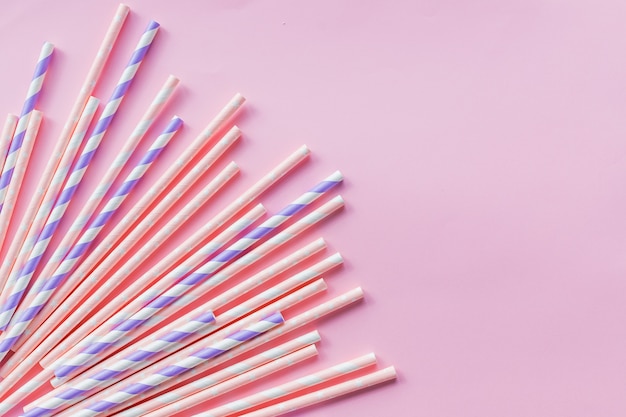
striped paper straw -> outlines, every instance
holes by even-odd
[[[109,396],[111,392],[117,390],[116,385],[100,393],[96,392],[123,380],[129,383],[134,383],[153,373],[151,370],[137,373],[138,370],[150,365],[150,369],[161,366],[160,361],[165,359],[169,363],[179,361],[191,355],[203,346],[219,343],[230,335],[241,331],[252,326],[259,321],[272,314],[278,308],[290,308],[327,289],[324,279],[320,279],[269,305],[256,312],[242,321],[221,329],[219,332],[213,333],[208,337],[201,338],[190,344],[188,339],[184,342],[187,346],[172,356],[171,352],[163,351],[152,357],[152,364],[147,362],[135,363],[140,367],[129,368],[127,372],[116,374],[116,380],[107,380],[99,384],[99,388],[89,394],[96,401]],[[117,368],[126,362],[123,358],[139,348],[139,343],[138,346],[114,357],[90,371],[89,375],[111,368]],[[81,384],[89,377],[82,376],[66,385],[72,386]],[[215,326],[209,326],[210,330],[219,325],[218,321],[224,322],[224,318],[216,317]],[[34,404],[30,404],[24,408],[27,411],[34,408]],[[197,371],[201,370],[207,364],[202,364],[197,366]],[[186,320],[195,313],[185,315]],[[164,334],[170,331],[163,329]],[[46,395],[43,400],[50,399]],[[193,337],[197,339],[197,332]]]
[[[57,178],[53,179],[53,185],[55,181],[63,181],[67,172],[70,168],[75,155],[78,151],[97,109],[99,102],[97,98],[91,96],[80,118],[73,135],[68,144],[65,152],[59,166],[57,173],[63,172],[61,178]],[[12,368],[14,363],[19,363],[20,361],[17,355],[13,355],[0,368],[0,375],[3,379],[8,377],[8,373]],[[5,287],[4,298],[0,300],[0,305],[4,305],[9,287]],[[13,284],[8,281],[7,285]]]
[[[313,392],[249,413],[241,415],[241,417],[273,417],[281,415],[326,401],[380,384],[386,382],[396,379],[397,375],[394,367],[389,367],[382,370],[374,372],[362,377],[353,379],[336,385]],[[207,413],[194,414],[194,417],[211,417],[215,414]]]
[[[7,351],[24,333],[29,324],[41,309],[55,290],[71,272],[75,265],[79,261],[108,220],[118,209],[123,202],[182,125],[182,120],[175,116],[165,129],[153,143],[139,163],[133,169],[119,188],[88,227],[51,277],[45,280],[43,285],[31,303],[24,309],[22,314],[16,316],[12,321],[7,332],[0,337],[0,355]]]
[[[180,262],[181,258],[186,255],[189,247],[194,247],[206,238],[214,233],[216,229],[227,222],[243,208],[258,197],[276,183],[306,158],[310,152],[306,146],[302,146],[288,157],[224,209],[208,223],[191,236],[182,246],[163,259],[160,264],[167,265]],[[44,359],[41,365],[49,365],[54,359],[58,358],[58,354],[77,343],[81,338],[88,334],[88,331],[78,330],[69,335],[60,343],[59,347],[48,355],[49,359]],[[50,325],[41,326],[42,332],[46,329],[53,328],[54,324],[59,322],[60,318],[58,314],[57,317],[52,316],[49,321]],[[110,305],[104,307],[98,317],[110,316],[115,308]],[[63,324],[76,326],[82,317],[70,316]],[[138,282],[141,286],[141,290],[146,290],[157,277],[153,275],[152,281],[148,280]],[[127,262],[132,264],[141,262],[145,256],[142,252],[141,256],[135,256]],[[55,340],[58,341],[64,337],[55,335]],[[158,240],[154,246],[158,246]],[[77,302],[72,299],[72,303]],[[94,330],[92,325],[90,330]],[[85,329],[86,325],[81,328]],[[69,305],[69,302],[64,304]]]
[[[11,144],[12,139],[16,129],[19,117],[12,114],[8,114],[0,136],[0,174],[2,171],[6,161],[9,148]]]
[[[43,240],[49,240],[57,227],[64,214],[68,204],[80,183],[89,164],[93,158],[117,111],[158,31],[159,24],[153,21],[148,26],[135,49],[111,97],[105,107],[81,155],[72,170],[71,174],[57,200],[48,219],[37,240],[35,246]],[[21,299],[23,294],[43,252],[38,253],[37,248],[33,247],[32,251],[34,255],[18,272],[20,276],[15,278],[12,290],[0,314],[0,329],[5,330],[17,305]],[[5,356],[0,348],[0,357]]]
[[[246,328],[237,332],[216,343],[196,351],[185,359],[175,362],[171,362],[167,365],[163,364],[160,370],[138,382],[130,384],[124,384],[116,393],[94,403],[87,402],[77,404],[72,411],[72,415],[79,417],[98,415],[120,404],[137,395],[150,390],[164,382],[189,371],[201,364],[223,354],[231,349],[260,335],[283,323],[283,319],[281,313],[275,313]],[[25,417],[39,416],[38,408],[24,414]]]
[[[212,276],[210,282],[214,283],[210,287],[196,293],[192,292],[186,299],[194,299],[201,296],[206,290],[211,289],[227,280],[243,269],[250,266],[264,256],[292,239],[300,233],[326,217],[343,206],[343,201],[341,197],[337,197],[317,209],[294,224],[230,265]],[[146,303],[139,299],[123,309],[76,345],[70,349],[57,360],[43,367],[54,369],[62,364],[66,359],[79,357],[81,351],[88,348],[90,344],[107,334],[108,329],[117,327],[135,311]],[[148,330],[154,326],[159,320],[151,319],[142,323],[141,329],[125,334],[125,342],[138,337],[138,333]],[[163,311],[164,315],[176,314],[180,307],[173,304],[167,309]],[[172,309],[177,311],[172,313]],[[158,282],[155,286],[162,283]]]
[[[325,291],[327,287],[324,280],[320,279],[296,291],[297,285],[310,281],[318,275],[305,271],[310,278],[305,281],[300,277],[291,280],[290,285],[285,285],[281,288],[273,288],[255,297],[248,301],[217,316],[214,325],[206,328],[185,340],[185,344],[205,343],[220,339],[235,331],[247,326],[270,314],[272,311],[288,309],[320,292]],[[142,350],[169,332],[181,327],[191,317],[195,317],[211,304],[207,303],[191,312],[187,313],[177,320],[167,325],[162,329],[132,344],[114,356],[97,365],[94,369],[100,370],[112,367],[116,368],[120,366],[118,362],[125,362],[125,357],[131,355],[138,349]],[[130,372],[116,375],[118,379],[124,379],[140,369],[149,365],[148,363],[137,363],[132,369],[128,368]],[[154,362],[158,361],[172,353],[170,349],[164,349],[151,357]],[[61,380],[51,380],[52,386],[58,386]],[[86,377],[82,375],[75,380],[81,381]],[[103,388],[114,382],[100,384]],[[244,320],[237,321],[249,314]],[[210,338],[204,337],[210,333]],[[177,350],[181,346],[176,346]]]
[[[214,399],[231,391],[260,380],[279,371],[284,370],[305,360],[317,356],[317,350],[315,345],[310,345],[300,350],[261,366],[258,368],[237,376],[227,381],[225,381],[209,389],[204,390],[175,402],[161,409],[146,415],[146,417],[165,417],[190,408],[203,402]]]
[[[4,125],[0,134],[0,174],[2,171],[10,144],[17,125],[18,116],[12,114],[8,114]],[[8,228],[8,221],[0,221],[0,228],[4,229],[0,233],[0,251],[2,248],[6,232]],[[4,280],[0,277],[0,290],[4,287]]]
[[[0,309],[0,317],[5,325],[5,329],[14,311],[26,289],[30,278],[36,266],[23,265],[19,272],[25,272],[14,276],[9,276],[2,298],[2,303]],[[85,112],[81,121],[80,130],[76,129],[75,133],[68,144],[68,149],[78,149],[85,136],[87,128],[93,117],[98,105],[98,100],[95,98],[89,102],[89,108],[86,108]],[[30,268],[32,272],[26,273],[25,268]]]
[[[361,288],[357,287],[339,296],[318,305],[301,314],[286,320],[284,324],[249,342],[236,348],[214,361],[207,364],[203,367],[195,368],[199,372],[207,372],[227,361],[235,359],[249,351],[272,341],[324,317],[337,312],[361,300],[364,294]],[[128,401],[124,405],[108,410],[112,413],[122,410],[157,394],[166,392],[172,387],[195,377],[190,375],[181,375],[178,380],[166,382],[153,391],[136,397]],[[171,355],[168,360],[178,360],[186,356],[195,345],[191,346]],[[159,366],[158,362],[144,369],[141,374],[153,373]],[[109,395],[115,387],[111,387],[97,394],[98,399],[102,395]],[[34,379],[39,381],[51,374],[45,372]],[[38,382],[32,385],[25,384],[28,390],[32,390],[33,386],[42,383]],[[15,396],[9,400],[15,402],[19,401],[21,397]],[[21,393],[30,392],[22,388],[18,388]]]
[[[74,132],[67,146],[51,184],[53,186],[62,183],[70,169],[74,159],[82,143],[93,118],[98,107],[99,100],[92,96],[88,101]],[[4,290],[0,296],[0,307],[5,304],[10,293],[10,289],[14,282],[9,279],[9,274],[2,277],[6,282],[4,286]],[[5,263],[5,265],[9,264],[10,262]],[[23,265],[23,261],[19,262]],[[12,278],[15,279],[15,274]],[[8,224],[5,226],[8,228]],[[17,263],[14,265],[17,267]]]
[[[135,222],[133,210],[129,212],[82,263],[74,272],[70,280],[72,284],[61,289],[56,299],[57,304],[50,304],[41,312],[41,317],[36,324],[37,328],[49,317],[55,323],[60,323],[71,315],[73,306],[81,305],[83,300],[101,280],[108,276],[119,261],[128,254],[146,233],[150,231],[191,185],[201,178],[189,172],[151,212],[125,235],[123,240],[116,243],[114,248],[108,247],[111,237],[119,226]],[[233,163],[206,186],[147,243],[124,264],[123,270],[129,274],[142,264],[153,252],[221,189],[240,169]],[[224,136],[202,159],[198,164],[205,170],[212,166],[241,135],[240,130],[235,126],[227,132]],[[60,311],[56,307],[60,304],[71,307]],[[108,256],[102,260],[98,255],[106,252]],[[48,334],[44,328],[42,335]],[[57,309],[56,316],[52,314]],[[157,188],[158,184],[151,187]]]
[[[176,284],[125,320],[110,330],[108,334],[89,345],[84,347],[81,352],[74,356],[64,364],[55,369],[56,376],[61,378],[65,377],[88,362],[93,361],[98,354],[114,344],[128,333],[177,300],[193,288],[210,278],[219,269],[241,255],[250,247],[271,233],[282,224],[329,191],[342,181],[342,176],[339,172],[335,172],[293,202],[225,250]]]
[[[221,370],[209,374],[173,390],[119,413],[119,417],[139,417],[149,415],[153,417],[150,413],[158,410],[159,414],[162,410],[169,409],[167,405],[203,390],[207,390],[233,378],[253,370],[258,367],[278,360],[292,353],[303,349],[320,341],[320,336],[317,331],[313,331],[289,341],[283,344],[246,359],[240,359],[232,365]]]
[[[98,80],[128,14],[129,8],[124,5],[120,5],[100,47],[61,133],[34,194],[30,201],[19,227],[12,240],[4,262],[0,268],[0,277],[7,277],[14,274],[14,269],[22,267],[24,254],[18,259],[18,253],[29,253],[32,245],[36,239],[54,203],[65,178],[55,184],[52,182],[70,140],[80,118]],[[25,250],[21,249],[26,246]]]
[[[50,276],[65,257],[76,241],[87,223],[91,220],[102,200],[106,195],[143,138],[172,96],[180,80],[170,75],[133,131],[124,143],[116,158],[109,166],[107,171],[87,202],[83,207],[40,274],[43,278]],[[58,305],[56,293],[49,302]],[[18,349],[22,344],[20,340],[14,345],[14,349]],[[30,301],[27,297],[26,304]]]
[[[16,127],[13,136],[0,176],[0,210],[4,202],[14,171],[19,153],[23,143],[30,117],[38,101],[54,48],[53,44],[46,42],[42,47],[28,90],[26,98]]]
[[[196,233],[186,241],[182,248],[174,251],[163,259],[163,264],[179,262],[181,257],[185,255],[188,247],[192,247],[212,234],[216,229],[229,220],[252,201],[282,178],[308,156],[310,152],[307,147],[303,146],[294,152],[223,210]],[[65,339],[57,349],[49,355],[50,360],[43,359],[42,364],[49,364],[58,357],[59,353],[72,346],[88,333],[76,331]],[[157,246],[161,243],[157,240],[155,245],[151,245],[148,251],[137,254],[127,262],[132,264],[139,263],[153,250],[151,246]],[[81,322],[81,316],[73,320],[71,316],[65,324]],[[110,317],[112,306],[104,306],[103,313],[107,312]],[[42,328],[54,326],[57,321],[51,316],[50,325]],[[142,287],[146,289],[150,282],[141,282]],[[59,336],[57,340],[63,337]]]
[[[259,204],[252,209],[236,222],[225,230],[217,237],[213,241],[215,252],[223,246],[242,231],[246,229],[255,221],[265,213],[264,207]],[[52,339],[49,339],[37,347],[32,353],[16,364],[12,365],[16,368],[10,372],[6,380],[0,382],[0,392],[4,389],[6,389],[16,382],[16,376],[20,374],[25,374],[36,364],[38,359],[47,351],[49,346],[46,343]],[[122,295],[115,298],[121,300]],[[89,310],[89,306],[85,309]]]
[[[116,362],[114,366],[104,368],[82,379],[76,383],[71,383],[56,390],[51,397],[43,401],[36,401],[32,408],[40,410],[39,415],[45,415],[53,412],[61,407],[65,407],[77,402],[84,398],[94,389],[111,381],[117,382],[117,376],[124,371],[135,366],[139,363],[146,363],[158,352],[162,351],[176,344],[214,322],[215,317],[211,311],[206,311],[189,320],[177,329],[167,332],[151,343],[146,346],[136,350],[131,354],[125,356]]]
[[[143,236],[178,200],[217,160],[241,136],[238,127],[233,127],[181,180],[174,182],[206,145],[221,129],[225,124],[239,109],[246,99],[238,93],[230,101],[195,139],[177,159],[175,163],[162,174],[159,179],[135,205],[85,260],[83,264],[75,273],[80,276],[85,276],[106,257],[109,259],[105,265],[118,260],[111,257],[110,251],[128,241],[135,242],[126,237],[130,230],[137,236]],[[146,216],[146,213],[155,202],[159,203]],[[52,306],[56,306],[62,302],[60,296]],[[161,198],[171,184],[174,188]]]
[[[270,279],[304,261],[326,247],[326,245],[323,239],[319,239],[302,248],[280,261],[240,283],[231,289],[205,303],[195,311],[187,313],[178,319],[168,324],[157,332],[141,339],[140,343],[148,342],[155,339],[156,335],[171,329],[175,329],[184,323],[187,315],[193,315],[204,308],[213,310],[221,308],[238,296],[266,282]],[[334,255],[326,261],[318,264],[308,269],[311,279],[333,268],[341,263],[341,259]],[[117,353],[115,357],[107,359],[101,366],[105,366],[125,354],[138,345],[132,344],[121,351]],[[267,302],[267,299],[261,296],[250,308],[250,310],[243,309],[239,306],[236,310],[241,315],[249,311],[256,305]],[[223,317],[235,317],[231,312],[227,312],[225,316],[221,316],[220,323],[224,323]],[[283,310],[291,305],[278,305],[274,310]],[[52,380],[53,385],[58,385],[56,381]],[[332,260],[332,265],[327,261]]]
[[[250,409],[261,404],[287,396],[302,390],[311,388],[339,377],[345,376],[364,368],[376,364],[376,356],[372,353],[354,359],[325,369],[291,381],[246,397],[242,399],[230,402],[219,407],[214,408],[196,415],[206,417],[224,417]],[[202,392],[189,398],[195,399],[197,404],[201,401],[205,401],[210,398]]]

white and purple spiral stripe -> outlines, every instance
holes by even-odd
[[[156,387],[162,383],[188,371],[203,363],[216,357],[270,330],[283,323],[284,319],[280,313],[275,313],[246,328],[236,332],[220,341],[212,345],[197,351],[188,357],[170,365],[165,366],[155,373],[144,378],[138,382],[127,385],[119,391],[102,400],[90,405],[86,404],[86,408],[73,411],[73,415],[79,417],[93,416],[104,412],[123,403],[129,399]],[[33,417],[39,414],[26,413],[24,417]]]
[[[114,214],[131,191],[144,175],[182,125],[183,121],[179,117],[174,117],[165,129],[154,142],[142,159],[127,177],[120,187],[81,236],[76,244],[58,267],[56,273],[45,281],[28,307],[20,314],[11,321],[8,332],[0,340],[0,354],[11,348],[22,335],[30,323],[43,307],[57,288],[72,271],[98,235],[110,217]]]
[[[136,368],[147,361],[153,356],[177,344],[188,337],[214,323],[216,317],[210,310],[195,317],[176,330],[167,332],[148,345],[128,354],[113,364],[103,369],[97,370],[84,379],[66,388],[54,396],[39,404],[25,415],[30,417],[47,415],[52,413],[60,407],[70,405],[86,397],[94,389],[105,384],[127,370]]]
[[[5,330],[17,306],[21,300],[28,283],[47,247],[48,243],[62,218],[69,203],[81,182],[87,168],[94,156],[134,77],[156,34],[159,26],[157,22],[151,22],[141,38],[111,97],[104,109],[88,141],[73,168],[71,174],[57,200],[34,246],[29,259],[20,270],[19,276],[15,278],[12,292],[0,312],[0,329]],[[0,357],[6,352],[0,348]]]
[[[38,101],[43,83],[47,72],[54,48],[53,44],[46,42],[42,47],[34,73],[27,93],[27,97],[24,103],[12,141],[6,157],[5,163],[0,174],[0,212],[2,209],[4,202],[13,174],[17,160],[18,155],[23,143],[30,117]]]
[[[343,180],[342,174],[337,171],[270,218],[193,272],[150,302],[138,311],[112,328],[109,332],[83,348],[79,353],[54,369],[57,378],[65,378],[87,364],[92,363],[101,353],[125,338],[131,331],[140,326],[164,308],[178,300],[191,289],[212,276],[217,270],[242,254],[253,245],[268,235],[283,223],[319,198],[338,184]]]

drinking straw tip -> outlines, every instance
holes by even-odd
[[[337,263],[343,263],[344,259],[342,255],[338,252],[334,254],[330,257],[332,261],[332,262]]]
[[[160,25],[157,21],[151,20],[148,26],[147,30],[151,30],[156,29],[160,27]]]

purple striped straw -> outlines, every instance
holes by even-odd
[[[80,184],[86,170],[101,142],[142,62],[158,30],[159,25],[155,22],[151,22],[141,38],[112,95],[102,113],[82,153],[73,167],[72,171],[49,216],[37,240],[50,239],[57,227],[72,197]],[[13,285],[9,296],[0,313],[0,329],[5,330],[28,285],[30,279],[43,253],[35,253],[33,248],[34,257],[29,255],[30,260],[17,270],[15,279],[9,278]],[[0,357],[5,356],[0,349]]]
[[[26,98],[14,133],[10,147],[6,156],[5,162],[0,175],[0,211],[1,211],[16,164],[18,155],[23,143],[30,117],[36,105],[40,95],[42,86],[46,75],[54,48],[53,44],[46,42],[43,46],[40,53],[33,77],[30,83]]]
[[[281,225],[340,183],[344,177],[337,171],[260,225],[213,258],[182,279],[176,284],[156,297],[146,305],[115,326],[106,334],[97,338],[78,353],[69,358],[53,370],[57,378],[64,378],[86,365],[94,362],[109,348],[128,337],[129,332],[140,326],[160,311],[181,298],[185,293],[209,278],[222,267],[242,254],[250,247],[270,234]]]
[[[111,382],[126,370],[135,368],[143,363],[148,363],[153,356],[168,349],[200,331],[215,322],[215,317],[211,311],[207,311],[196,316],[175,330],[166,332],[148,345],[127,354],[108,367],[96,370],[78,382],[62,388],[53,396],[48,398],[39,404],[35,404],[35,409],[39,410],[37,415],[41,416],[53,412],[61,407],[66,407],[88,396],[88,394],[96,388]]]
[[[154,142],[142,159],[131,172],[114,195],[87,228],[51,277],[45,281],[28,307],[14,317],[5,333],[0,338],[0,358],[7,352],[24,333],[33,319],[53,294],[56,289],[73,270],[105,225],[108,220],[118,209],[122,203],[159,155],[182,125],[182,120],[175,116],[162,133]]]
[[[95,416],[121,404],[130,399],[154,388],[165,382],[225,353],[230,350],[282,324],[284,320],[280,313],[275,313],[211,345],[196,351],[185,358],[169,365],[164,364],[159,370],[135,383],[125,385],[116,392],[94,403],[80,403],[76,409],[72,409],[72,415],[78,417]],[[34,408],[22,416],[27,417],[38,417],[48,414],[49,410]]]

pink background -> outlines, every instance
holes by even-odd
[[[623,416],[626,411],[626,333],[625,329],[626,257],[626,4],[619,1],[366,1],[128,1],[133,10],[96,94],[105,100],[149,18],[164,25],[76,200],[83,201],[168,74],[180,76],[183,85],[156,128],[174,113],[183,117],[187,125],[141,188],[145,189],[237,90],[250,99],[237,121],[246,136],[220,163],[233,159],[243,168],[241,178],[180,235],[190,232],[296,147],[305,142],[314,151],[310,161],[262,199],[272,212],[338,167],[347,179],[339,191],[347,200],[347,209],[297,241],[300,246],[322,235],[346,257],[346,268],[328,276],[331,297],[361,284],[367,292],[367,301],[318,325],[323,335],[320,359],[265,382],[263,387],[374,350],[383,366],[395,364],[401,374],[397,383],[296,414],[304,416],[494,416]],[[40,106],[46,118],[25,192],[31,193],[118,2],[66,0],[51,2],[29,0],[3,3],[0,14],[0,55],[2,59],[0,114],[19,111],[38,50],[44,39],[56,43],[57,49]]]

